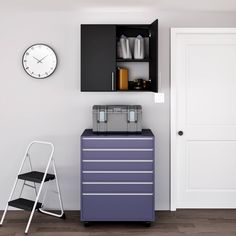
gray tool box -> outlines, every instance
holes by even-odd
[[[139,105],[94,105],[93,108],[93,132],[126,132],[135,133],[142,132],[142,107]]]

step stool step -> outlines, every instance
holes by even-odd
[[[43,178],[44,174],[43,172],[33,171],[31,172],[30,172],[18,175],[18,179],[20,179],[33,182],[40,183],[41,183]],[[46,177],[45,182],[51,180],[55,179],[55,175],[51,174],[47,174]]]
[[[31,211],[33,207],[35,202],[34,201],[22,198],[18,198],[20,199],[11,200],[13,201],[8,202],[8,205],[16,208],[22,209],[27,211]],[[41,208],[42,204],[43,203],[38,202],[36,206],[36,210],[37,209]]]

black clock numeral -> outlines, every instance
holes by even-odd
[[[29,55],[28,51],[27,53],[26,51],[26,55]]]
[[[34,74],[34,72],[31,72],[31,74]]]
[[[41,77],[40,73],[39,75],[38,73],[38,77]]]
[[[47,74],[49,73],[45,72],[46,75],[49,75]]]
[[[27,60],[24,60],[24,62],[27,62]]]
[[[26,70],[30,69],[28,68],[30,67],[26,67]]]
[[[34,50],[34,47],[31,47],[32,50]]]

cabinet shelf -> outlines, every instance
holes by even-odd
[[[148,58],[140,59],[127,59],[117,58],[116,61],[119,62],[149,62],[149,59]]]

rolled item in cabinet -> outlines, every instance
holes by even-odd
[[[129,40],[126,36],[122,35],[120,39],[120,45],[122,54],[122,58],[125,59],[130,59],[132,58],[131,49],[129,44]]]
[[[144,59],[144,40],[142,36],[140,35],[139,35],[135,38],[134,49],[134,58],[137,59]]]

